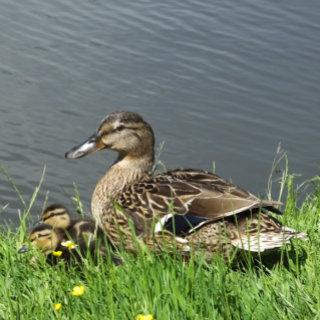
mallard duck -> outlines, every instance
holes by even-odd
[[[103,231],[96,224],[94,220],[88,217],[76,218],[72,217],[70,213],[66,207],[60,204],[51,204],[44,209],[40,217],[40,221],[53,227],[53,228],[57,228],[64,229],[67,234],[73,239],[77,242],[80,241],[85,241],[89,243],[94,242],[98,238],[103,236]]]
[[[93,219],[89,217],[76,218],[72,216],[67,208],[60,204],[55,203],[46,207],[41,214],[40,221],[45,224],[52,226],[55,229],[62,229],[67,237],[80,246],[80,252],[85,253],[88,249],[93,254],[99,253],[100,255],[104,256],[107,250],[113,250],[112,244],[109,242],[101,228],[97,225]],[[112,259],[116,264],[120,264],[120,258],[118,258],[112,253]]]
[[[77,244],[69,239],[68,235],[66,234],[65,230],[58,228],[54,228],[50,225],[44,223],[40,223],[30,231],[29,236],[29,240],[31,245],[41,250],[45,254],[47,261],[51,264],[56,264],[58,261],[63,260],[70,262],[72,258],[76,259],[77,261],[81,261],[83,257],[82,253],[86,254],[87,246],[83,243]],[[29,251],[29,247],[25,244],[17,251],[20,253],[24,253]]]
[[[195,248],[203,248],[210,251],[228,250],[232,247],[261,252],[280,247],[293,238],[306,238],[305,234],[283,226],[278,220],[272,217],[270,213],[280,214],[279,203],[275,201],[263,200],[214,174],[202,170],[180,169],[153,175],[152,171],[154,164],[154,134],[151,126],[137,113],[129,112],[113,112],[103,119],[96,132],[83,143],[73,148],[65,155],[67,159],[79,158],[98,150],[109,149],[118,152],[118,158],[96,185],[92,197],[91,206],[93,217],[103,229],[110,240],[116,247],[123,246],[128,250],[136,250],[132,234],[148,246],[161,248],[166,245],[176,245],[183,251],[189,251]]]

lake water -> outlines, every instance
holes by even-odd
[[[288,152],[291,172],[300,173],[303,180],[319,174],[320,160],[320,1],[220,0],[111,1],[99,0],[27,0],[0,0],[0,109],[1,115],[0,162],[10,173],[25,200],[29,201],[32,193],[40,178],[42,169],[46,165],[45,179],[32,213],[35,217],[41,209],[47,194],[49,202],[59,202],[71,207],[74,181],[78,186],[85,208],[89,208],[90,199],[95,183],[116,157],[110,152],[101,152],[77,161],[64,160],[64,153],[93,133],[101,119],[110,112],[116,110],[129,110],[139,112],[154,128],[158,143],[165,142],[161,158],[168,168],[183,167],[210,169],[215,161],[216,173],[262,196],[266,192],[267,180],[278,143]],[[1,213],[0,220],[18,222],[18,209],[24,208],[7,180],[0,175],[0,209],[9,204]]]

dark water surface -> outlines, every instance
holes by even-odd
[[[49,202],[58,201],[70,206],[74,181],[78,184],[85,207],[89,208],[90,197],[95,183],[115,157],[109,152],[102,152],[77,161],[64,160],[64,153],[70,148],[92,134],[102,117],[114,110],[129,110],[141,113],[154,127],[158,143],[166,141],[160,159],[171,169],[179,166],[210,169],[215,160],[217,173],[258,194],[265,193],[267,179],[278,143],[288,152],[291,170],[302,175],[305,180],[319,173],[320,159],[320,1],[218,0],[129,1],[81,0],[26,0],[0,0],[0,110],[1,114],[0,161],[10,173],[25,199],[29,200],[41,174],[42,168],[46,165],[45,181],[33,211],[36,216],[42,205],[48,190]],[[9,204],[1,214],[0,220],[16,222],[22,205],[2,174],[0,180],[0,208]]]

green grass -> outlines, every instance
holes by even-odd
[[[109,261],[104,261],[96,265],[88,260],[82,268],[67,267],[62,263],[56,266],[48,266],[40,253],[35,251],[22,255],[16,252],[24,240],[28,214],[39,189],[38,185],[30,203],[26,203],[21,225],[18,231],[3,229],[0,233],[0,319],[135,319],[137,314],[153,314],[156,320],[172,319],[177,320],[188,319],[192,320],[215,319],[320,319],[320,239],[319,235],[320,219],[320,190],[315,186],[313,194],[307,197],[298,209],[296,202],[296,195],[293,179],[287,176],[286,209],[282,220],[289,226],[308,233],[309,238],[307,242],[296,241],[282,252],[282,261],[269,269],[250,266],[241,269],[233,268],[217,256],[213,262],[207,264],[201,257],[193,258],[188,262],[184,262],[178,256],[174,257],[164,254],[160,256],[145,253],[134,257],[121,252],[125,264],[117,267]],[[87,289],[82,297],[73,297],[70,293],[73,287],[81,283]],[[62,309],[57,313],[53,307],[54,303],[62,303]],[[37,263],[32,262],[33,257],[37,257]]]

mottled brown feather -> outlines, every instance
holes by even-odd
[[[181,250],[186,251],[193,248],[186,243],[196,243],[194,247],[205,246],[209,252],[220,245],[228,252],[227,246],[237,246],[236,241],[242,241],[243,234],[235,229],[232,220],[242,222],[243,217],[248,214],[254,239],[258,239],[255,235],[263,230],[262,242],[268,243],[265,247],[272,248],[272,238],[276,248],[292,237],[299,237],[304,235],[279,226],[270,218],[268,211],[280,214],[279,203],[274,201],[262,200],[249,192],[227,181],[212,173],[200,170],[186,169],[177,169],[153,176],[151,172],[154,165],[154,135],[151,126],[138,114],[131,112],[114,112],[105,118],[100,125],[95,135],[79,146],[70,150],[65,156],[70,159],[79,158],[94,151],[107,148],[118,152],[118,159],[98,182],[93,193],[91,204],[93,216],[103,229],[110,240],[116,246],[121,245],[130,250],[135,250],[132,237],[132,223],[136,233],[143,242],[151,247],[161,247],[161,241],[167,243],[178,240]],[[191,223],[190,227],[183,240],[177,238],[177,234],[170,234],[163,228],[168,220],[174,217],[182,217],[190,217],[189,221],[195,221],[195,225]],[[250,214],[256,214],[262,210],[265,215],[258,225],[255,217],[250,219]],[[286,236],[283,241],[277,236],[283,232]],[[217,246],[207,244],[209,240]],[[226,230],[225,235],[218,230]],[[221,234],[226,240],[222,241]],[[259,239],[256,243],[260,246]]]

